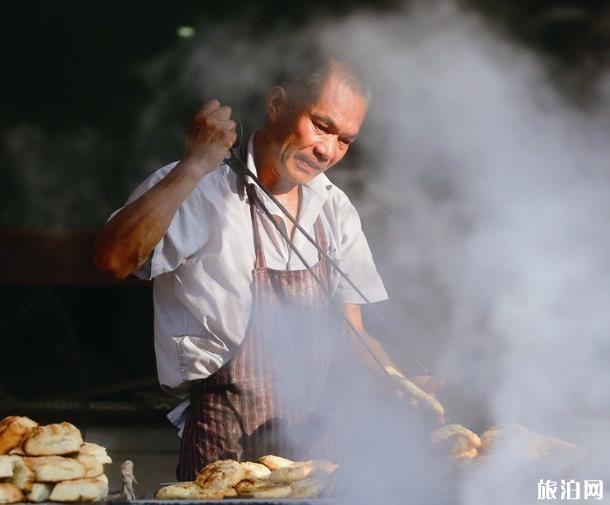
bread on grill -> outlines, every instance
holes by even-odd
[[[315,468],[315,463],[312,461],[307,461],[303,462],[295,462],[291,464],[272,471],[269,478],[272,482],[279,483],[290,483],[295,481],[302,480],[310,476]]]
[[[207,465],[200,471],[195,480],[201,487],[208,489],[217,489],[221,490],[231,488],[244,478],[245,473],[242,467],[237,461],[230,459],[224,459]]]
[[[40,483],[34,482],[32,485],[32,489],[27,493],[26,497],[28,501],[33,502],[43,502],[48,501],[50,495],[53,488],[53,484]]]
[[[251,497],[261,499],[280,499],[289,497],[293,489],[288,485],[278,485],[274,486],[263,487],[258,489],[252,492]]]
[[[86,471],[84,465],[75,459],[58,456],[45,456],[41,457],[28,457],[24,458],[24,462],[34,471],[36,482],[57,482],[75,479],[81,479],[85,477]]]
[[[267,479],[271,473],[271,470],[266,466],[264,464],[251,462],[240,462],[240,465],[244,471],[244,479]]]
[[[260,457],[258,461],[266,466],[271,470],[276,470],[294,463],[294,461],[288,459],[273,455],[267,455]]]
[[[324,489],[325,485],[324,481],[319,479],[310,478],[299,481],[293,482],[290,486],[292,490],[290,497],[291,498],[310,499],[319,497]]]
[[[514,451],[523,457],[530,459],[537,459],[560,453],[570,452],[578,448],[575,444],[553,437],[533,432],[521,425],[514,423],[505,423],[493,427],[487,430],[481,437],[482,447],[480,452],[487,455],[492,454],[502,447],[510,451]]]
[[[38,426],[36,422],[24,416],[7,416],[0,423],[0,455],[7,454],[12,450],[19,447],[28,436],[32,430]]]
[[[107,453],[106,448],[95,443],[85,442],[80,448],[79,455],[83,454],[89,455],[94,457],[103,465],[112,463],[112,460]]]
[[[218,500],[224,498],[226,490],[212,489],[204,489],[202,488],[194,482],[186,482],[184,483],[178,483],[160,488],[155,494],[154,498],[162,500],[180,499],[201,500]]]
[[[59,482],[53,489],[50,495],[50,501],[68,502],[85,501],[94,501],[99,500],[107,496],[108,492],[108,479],[104,474],[98,477],[87,479],[81,479]]]
[[[320,477],[324,477],[332,475],[339,467],[339,465],[325,460],[313,460],[310,462],[313,466],[313,474]]]
[[[258,489],[271,486],[269,480],[265,479],[248,478],[239,482],[234,488],[240,496],[251,496],[253,492]]]
[[[24,500],[24,497],[22,491],[11,483],[0,483],[0,504],[7,504],[20,502]]]
[[[462,457],[472,457],[472,450],[480,448],[482,444],[480,437],[475,433],[460,425],[456,424],[447,424],[431,433],[430,440],[433,444],[446,444],[449,448],[450,455],[457,458]]]
[[[39,426],[33,430],[25,442],[23,447],[26,454],[30,456],[38,456],[61,455],[79,452],[83,441],[80,430],[70,423],[63,422],[58,424],[51,424],[44,426]]]

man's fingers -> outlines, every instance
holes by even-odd
[[[230,107],[225,105],[218,108],[210,112],[209,116],[219,121],[226,121],[230,119],[231,113],[232,112]]]
[[[203,105],[203,107],[196,113],[195,118],[196,120],[200,120],[214,111],[219,109],[221,107],[220,102],[216,99],[211,99]]]
[[[231,120],[228,120],[224,121],[217,121],[217,124],[220,128],[233,131],[235,130],[237,125],[236,125],[235,121]]]

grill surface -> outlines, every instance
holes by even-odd
[[[337,505],[337,501],[329,498],[307,499],[271,499],[263,500],[250,498],[246,499],[225,499],[221,500],[135,500],[131,501],[123,500],[112,500],[95,502],[98,505],[202,505],[206,504],[229,505],[233,504],[256,505],[279,505],[283,504],[296,505]]]

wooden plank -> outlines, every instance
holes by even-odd
[[[7,284],[70,285],[112,285],[139,286],[151,284],[131,276],[124,280],[117,280],[98,271],[93,262],[94,243],[97,231],[93,229],[71,229],[49,228],[42,229],[20,228],[0,228],[0,283]]]

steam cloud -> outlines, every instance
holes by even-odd
[[[352,403],[345,417],[331,419],[353,479],[349,503],[404,503],[406,494],[416,503],[508,504],[535,502],[537,479],[609,479],[604,457],[610,452],[608,411],[610,383],[607,305],[610,301],[606,272],[610,266],[609,241],[604,224],[610,212],[610,175],[607,169],[608,102],[602,99],[596,111],[581,111],[563,98],[548,79],[543,61],[494,32],[474,14],[462,12],[452,2],[441,2],[386,15],[361,13],[339,22],[334,20],[289,36],[273,35],[257,42],[236,36],[244,27],[225,26],[210,34],[189,58],[180,86],[191,89],[195,81],[203,100],[217,94],[243,112],[256,94],[269,85],[276,65],[303,39],[315,38],[363,63],[375,94],[359,146],[358,165],[329,174],[343,187],[363,188],[354,198],[393,301],[386,309],[404,334],[402,339],[387,338],[387,346],[398,363],[405,365],[414,349],[433,372],[450,381],[444,399],[451,419],[479,432],[499,422],[518,422],[533,430],[576,442],[586,454],[581,460],[524,464],[509,448],[491,464],[475,465],[457,476],[458,488],[443,469],[434,468],[432,481],[428,483],[430,456],[421,426],[412,425],[413,437],[405,436],[400,413],[377,398],[355,370],[345,370],[344,381],[374,404]],[[357,474],[367,456],[385,463],[364,465],[373,477]],[[378,433],[384,433],[393,443],[384,443]],[[396,465],[403,471],[386,471]]]
[[[277,64],[302,41],[313,38],[362,62],[374,89],[374,98],[358,146],[359,154],[347,171],[338,168],[329,174],[354,200],[392,300],[384,309],[404,335],[398,339],[387,334],[385,344],[397,363],[406,367],[414,349],[435,374],[449,380],[444,400],[450,418],[480,433],[493,424],[512,421],[577,443],[587,455],[571,465],[528,466],[508,450],[492,464],[475,465],[454,477],[432,465],[424,428],[381,399],[357,370],[344,369],[343,386],[350,384],[353,400],[339,418],[329,404],[330,419],[352,479],[346,503],[407,503],[459,503],[465,505],[535,503],[537,478],[610,479],[605,461],[610,451],[610,380],[608,327],[610,243],[605,226],[610,211],[609,128],[607,119],[610,78],[601,83],[597,110],[580,110],[561,97],[547,77],[544,62],[494,32],[474,14],[460,11],[452,2],[438,2],[385,15],[361,13],[340,21],[321,22],[296,34],[273,33],[254,41],[247,26],[226,25],[206,34],[193,51],[178,47],[148,69],[146,76],[160,90],[142,118],[138,149],[143,153],[142,168],[167,163],[151,148],[152,130],[163,124],[169,135],[182,136],[183,126],[166,123],[177,96],[218,97],[234,106],[246,126],[254,126],[262,114],[255,101],[271,82]],[[13,139],[15,153],[21,150],[19,141],[35,133],[19,131]],[[380,464],[365,464],[367,470],[378,469],[374,476],[358,474],[367,458]],[[412,423],[412,436],[403,436],[406,422]],[[177,74],[175,60],[186,62]]]

